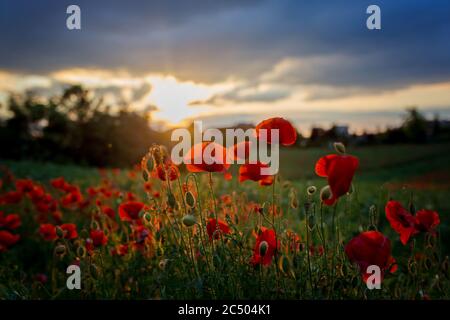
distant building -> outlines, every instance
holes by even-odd
[[[339,126],[338,125],[334,126],[334,132],[336,136],[337,137],[341,138],[345,138],[349,137],[349,127],[347,125],[343,125]]]

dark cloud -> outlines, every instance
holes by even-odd
[[[92,1],[82,0],[76,1],[82,9],[82,31],[68,31],[65,27],[65,9],[72,1],[44,1],[2,0],[1,5],[0,39],[0,69],[28,72],[43,73],[67,67],[96,67],[112,69],[125,68],[135,73],[156,72],[170,73],[184,79],[208,82],[222,81],[230,77],[237,77],[252,82],[264,80],[260,77],[288,57],[303,62],[280,74],[276,81],[280,85],[294,85],[313,84],[344,88],[338,93],[351,92],[350,88],[386,90],[421,83],[430,83],[450,80],[450,2],[442,0],[433,1],[419,0],[376,1],[382,11],[382,30],[370,31],[365,27],[366,9],[372,2],[363,0],[341,1],[272,0],[256,1],[185,1]],[[262,93],[252,96],[229,92],[229,100],[249,99],[260,100],[281,99],[283,92]]]

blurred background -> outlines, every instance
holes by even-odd
[[[192,127],[193,120],[203,120],[205,127],[227,128],[234,127],[249,128],[265,118],[282,116],[294,124],[300,135],[297,145],[282,153],[289,176],[300,179],[305,175],[297,169],[299,163],[308,166],[335,141],[342,141],[362,157],[362,166],[369,171],[377,167],[397,172],[406,170],[413,175],[429,175],[430,181],[448,181],[449,175],[446,166],[450,142],[450,3],[443,1],[380,1],[382,30],[368,30],[366,25],[368,1],[272,1],[268,0],[224,1],[76,1],[81,10],[81,30],[67,30],[66,25],[68,1],[41,1],[37,2],[0,0],[0,158],[9,165],[18,161],[46,162],[101,167],[129,167],[136,164],[152,143],[170,144],[170,131],[178,127]]]

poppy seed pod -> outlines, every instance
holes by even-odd
[[[259,246],[259,253],[261,257],[264,257],[267,251],[269,246],[267,241],[261,241],[260,245]]]
[[[190,215],[185,215],[182,220],[183,224],[188,227],[190,227],[197,223],[195,216],[188,214]]]
[[[317,190],[318,189],[314,186],[309,186],[307,189],[307,194],[310,196],[314,195]]]
[[[168,262],[168,259],[164,259],[160,261],[158,265],[161,270],[165,270],[166,266]]]
[[[340,142],[336,142],[333,144],[335,151],[336,149],[336,152],[343,155],[346,154],[346,148],[344,144]]]
[[[55,251],[54,251],[57,256],[61,256],[65,255],[66,251],[66,246],[62,244],[60,244],[55,247]]]
[[[193,194],[189,191],[187,191],[185,195],[185,201],[188,206],[192,208],[195,207],[196,203],[196,200]]]
[[[323,202],[332,198],[332,194],[331,189],[329,185],[328,185],[324,187],[323,187],[320,192],[320,200]]]

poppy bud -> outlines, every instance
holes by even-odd
[[[66,248],[65,245],[61,244],[55,247],[55,251],[54,251],[57,256],[64,256],[66,252]]]
[[[231,217],[228,213],[225,215],[225,219],[228,225],[231,225],[232,223]]]
[[[149,177],[148,174],[149,173],[145,170],[143,171],[142,172],[142,176],[145,182],[146,181],[147,182]]]
[[[429,233],[427,233],[425,238],[427,245],[427,247],[432,248],[434,248],[436,245],[436,238],[433,234]]]
[[[185,215],[182,220],[183,224],[188,227],[190,227],[194,225],[195,223],[196,225],[196,220],[195,216],[188,214],[190,215]]]
[[[279,269],[282,273],[287,275],[291,273],[290,263],[289,259],[285,256],[281,256],[278,261],[278,265]]]
[[[92,230],[96,230],[100,229],[100,227],[97,221],[93,220],[92,220],[91,224],[91,228]]]
[[[299,204],[296,193],[294,192],[296,191],[292,191],[290,194],[290,205],[292,209],[297,209],[299,205]]]
[[[346,154],[346,149],[344,144],[340,142],[336,142],[333,144],[335,151],[336,149],[336,152],[343,155]]]
[[[149,212],[145,212],[143,216],[143,217],[146,222],[150,222],[151,220],[151,216]]]
[[[187,191],[185,195],[185,201],[188,206],[192,208],[193,206],[194,208],[196,204],[196,200],[193,194],[189,191]]]
[[[63,238],[64,236],[64,231],[61,227],[57,226],[56,225],[55,232],[56,230],[56,234],[59,238]]]
[[[310,196],[314,195],[317,189],[315,186],[309,186],[307,189],[307,194]]]
[[[146,162],[146,167],[148,172],[151,172],[153,170],[154,166],[153,162],[151,157],[147,157]]]
[[[289,181],[284,181],[282,185],[282,188],[285,189],[289,188],[291,186],[291,182]]]
[[[83,228],[80,232],[80,237],[83,238],[87,238],[89,237],[89,233],[88,230],[84,229]]]
[[[330,187],[330,186],[326,185],[328,186],[323,187],[320,192],[320,198],[322,202],[331,198],[332,198],[332,193]]]
[[[156,146],[151,149],[151,150],[153,161],[156,166],[160,165],[162,162],[162,156],[161,151],[159,147]]]
[[[375,205],[371,205],[369,209],[369,219],[370,221],[369,230],[377,230],[378,219],[376,207]]]
[[[416,275],[417,273],[417,265],[414,261],[410,261],[408,264],[408,270],[411,275]]]
[[[264,257],[268,249],[268,245],[267,241],[262,241],[259,246],[259,252],[260,256]]]
[[[86,253],[86,251],[84,247],[83,246],[79,246],[77,249],[77,255],[80,257],[84,257]]]
[[[176,204],[176,199],[173,193],[170,192],[168,195],[168,205],[172,208],[174,208]]]
[[[431,269],[433,264],[431,260],[432,259],[426,258],[423,261],[423,266],[427,271]]]

